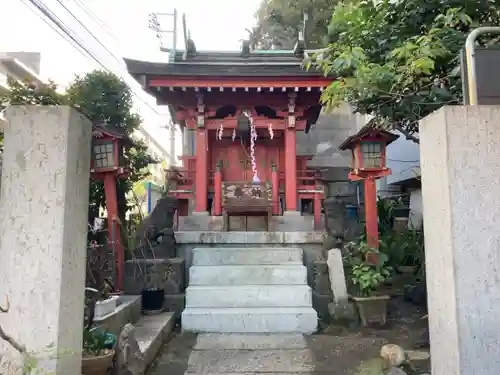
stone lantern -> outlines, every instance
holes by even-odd
[[[379,243],[378,232],[378,225],[377,202],[376,179],[391,175],[391,170],[387,167],[386,146],[396,140],[399,136],[387,131],[375,128],[369,123],[356,134],[346,139],[340,146],[340,150],[351,150],[352,154],[351,168],[348,177],[352,181],[358,181],[363,180],[364,185],[365,203],[366,232],[368,245],[373,248],[378,248]]]
[[[103,180],[104,186],[107,213],[108,233],[108,242],[111,246],[115,255],[116,269],[116,286],[119,291],[123,291],[124,263],[124,251],[120,234],[122,231],[121,224],[118,215],[118,204],[116,186],[116,182],[117,178],[128,178],[128,172],[124,155],[124,148],[130,146],[131,142],[124,130],[120,128],[110,127],[106,125],[97,125],[93,127],[92,137],[91,162],[91,177],[95,180]]]

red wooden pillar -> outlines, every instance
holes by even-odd
[[[104,183],[106,206],[108,221],[108,242],[111,246],[114,252],[116,264],[116,287],[118,291],[123,291],[124,269],[124,250],[120,240],[121,236],[121,232],[120,223],[118,217],[118,208],[116,184],[116,177],[114,172],[104,174]]]
[[[373,177],[369,177],[364,180],[365,217],[366,225],[367,243],[370,247],[378,249],[379,245],[378,230],[378,221],[377,204],[376,181]]]
[[[222,180],[221,167],[219,161],[217,164],[215,173],[214,178],[214,215],[219,217],[222,213]]]
[[[285,211],[297,211],[297,177],[296,154],[296,132],[295,128],[289,128],[285,130]]]
[[[196,135],[196,167],[195,190],[196,190],[195,197],[196,202],[195,207],[196,212],[207,212],[208,177],[207,140],[206,130],[203,128],[198,128]]]
[[[271,180],[272,184],[273,204],[273,214],[279,215],[279,178],[277,170],[276,165],[272,165],[272,169]]]

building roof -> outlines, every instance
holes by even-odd
[[[123,140],[125,146],[129,146],[132,144],[131,139],[123,128],[113,126],[109,126],[104,124],[98,124],[93,126],[92,133],[93,138],[102,138],[107,136],[110,137]]]
[[[393,133],[383,129],[377,125],[375,120],[373,118],[355,134],[347,138],[339,147],[340,150],[346,150],[351,148],[357,141],[361,140],[366,137],[377,136],[386,139],[386,146],[398,139],[399,135]]]
[[[252,51],[246,54],[241,51],[233,52],[213,51],[207,52],[202,51],[194,53],[188,57],[183,51],[174,53],[170,62],[150,62],[131,59],[124,59],[129,73],[135,75],[192,76],[204,77],[211,76],[236,77],[248,76],[269,77],[296,76],[313,77],[323,77],[323,73],[313,69],[309,70],[305,69],[303,55],[288,51]]]

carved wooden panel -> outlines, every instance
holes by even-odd
[[[264,183],[256,184],[245,182],[223,182],[223,205],[227,205],[233,201],[251,201],[256,204],[259,201],[272,202],[272,185],[269,183]]]

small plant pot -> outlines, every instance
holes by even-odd
[[[94,318],[98,318],[97,319],[105,317],[107,315],[112,313],[116,309],[118,300],[120,298],[117,296],[111,296],[105,300],[99,301],[96,302],[95,309]]]
[[[115,353],[115,350],[110,350],[107,354],[100,356],[90,356],[82,358],[82,375],[108,375],[109,371],[113,366],[113,361]]]
[[[164,289],[149,289],[141,291],[141,295],[142,299],[141,300],[142,312],[149,313],[158,311],[162,311],[165,297],[164,293]]]
[[[355,302],[360,318],[362,325],[366,327],[370,324],[376,324],[385,325],[387,320],[387,303],[391,296],[383,295],[384,296],[360,297],[352,297]]]
[[[397,269],[398,272],[404,275],[411,275],[415,274],[417,270],[417,266],[398,266]]]

